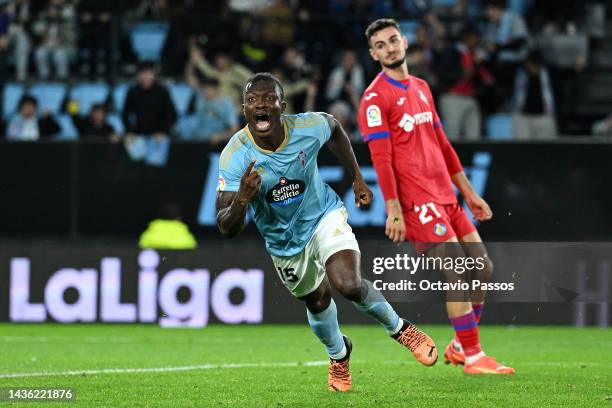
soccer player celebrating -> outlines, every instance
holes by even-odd
[[[467,257],[484,259],[481,268],[472,270],[468,278],[486,281],[492,272],[492,265],[478,232],[458,202],[452,187],[453,182],[477,220],[487,221],[493,216],[490,207],[473,189],[452,146],[448,142],[437,113],[429,86],[424,80],[409,75],[405,57],[408,44],[396,21],[391,19],[378,19],[367,28],[366,35],[371,57],[381,65],[382,71],[364,92],[359,111],[359,125],[363,138],[367,142],[385,201],[387,213],[385,235],[396,244],[407,239],[413,243],[418,253],[424,253],[429,257]],[[464,364],[464,372],[470,374],[512,374],[515,370],[499,363],[492,357],[485,355],[479,341],[478,323],[484,306],[484,291],[472,291],[468,293],[454,291],[447,294],[447,314],[457,334],[445,350],[446,363]],[[462,277],[453,270],[442,270],[447,281],[458,282]]]
[[[258,73],[249,79],[244,89],[243,104],[247,125],[230,139],[220,157],[217,202],[217,222],[222,235],[234,238],[243,229],[248,207],[253,208],[255,224],[265,241],[279,278],[292,294],[306,303],[308,321],[314,333],[324,345],[329,355],[328,384],[330,390],[347,391],[353,386],[348,364],[353,346],[350,339],[342,334],[339,328],[336,305],[331,297],[331,284],[360,311],[369,315],[382,324],[391,337],[410,350],[418,361],[429,367],[437,361],[437,349],[432,339],[409,322],[400,318],[391,306],[360,273],[360,254],[357,242],[347,221],[347,212],[338,196],[319,176],[317,164],[318,151],[326,144],[352,176],[356,205],[368,206],[373,195],[363,180],[348,137],[343,128],[330,114],[312,112],[293,115],[283,114],[286,105],[282,84],[270,73]]]

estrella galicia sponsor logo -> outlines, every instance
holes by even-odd
[[[265,197],[267,202],[274,206],[285,206],[302,200],[305,189],[305,183],[301,180],[290,180],[285,177],[280,177],[279,183],[267,192]]]
[[[436,235],[441,237],[445,235],[447,230],[446,226],[442,223],[436,223],[434,227],[434,232]]]

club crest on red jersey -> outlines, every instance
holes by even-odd
[[[429,103],[426,96],[423,91],[419,89],[418,93],[420,98],[425,104],[429,105]]]

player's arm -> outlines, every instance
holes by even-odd
[[[493,215],[489,205],[474,189],[469,180],[462,170],[451,177],[453,182],[460,192],[475,218],[480,221],[485,221],[491,219]]]
[[[241,178],[238,192],[225,192],[221,191],[217,193],[216,205],[217,213],[217,224],[221,234],[227,237],[232,238],[238,235],[244,228],[249,202],[257,196],[261,183],[261,178],[258,173],[252,171],[255,163],[254,159],[249,165]]]
[[[359,113],[359,125],[362,136],[370,151],[372,161],[385,202],[387,214],[385,233],[390,240],[397,243],[404,241],[406,232],[402,207],[400,203],[397,184],[392,162],[392,148],[389,129],[385,114],[380,110],[378,97],[371,96],[372,102],[368,103],[366,99],[362,97]],[[372,110],[373,114],[367,112]]]
[[[327,120],[330,128],[331,137],[327,143],[329,148],[337,157],[351,176],[353,181],[353,188],[357,207],[366,206],[371,204],[373,194],[367,185],[364,181],[359,167],[349,138],[342,126],[332,115],[325,114]]]
[[[434,128],[438,142],[444,158],[447,169],[453,182],[460,192],[474,216],[477,220],[482,221],[488,220],[492,218],[492,212],[489,206],[486,202],[474,189],[465,174],[459,158],[455,150],[450,143],[447,138],[441,122],[436,110],[431,92],[427,86],[427,89],[432,106],[434,106]]]
[[[449,173],[453,182],[460,192],[468,206],[477,220],[482,221],[488,220],[492,218],[492,212],[489,206],[486,202],[474,189],[465,174],[462,166],[456,152],[448,140],[436,112],[437,119],[434,126],[439,144]]]
[[[455,150],[449,142],[441,125],[438,120],[435,126],[436,134],[440,147],[442,151],[447,168],[453,182],[465,200],[466,203],[477,220],[482,221],[488,220],[492,218],[492,212],[489,206],[483,198],[475,191],[465,173]]]

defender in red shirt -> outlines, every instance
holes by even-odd
[[[412,242],[418,252],[433,258],[468,258],[484,260],[482,268],[474,268],[465,276],[452,269],[442,270],[448,282],[474,280],[487,281],[492,271],[492,263],[488,257],[486,249],[475,227],[457,201],[453,185],[459,190],[476,219],[484,222],[493,216],[490,207],[474,190],[466,176],[456,153],[446,138],[430,89],[426,82],[409,74],[405,58],[408,44],[396,21],[391,19],[378,19],[367,28],[366,33],[371,57],[381,64],[382,71],[364,92],[359,111],[359,123],[361,134],[368,145],[384,198],[388,215],[385,230],[387,237],[398,244],[406,239]],[[515,370],[499,363],[492,357],[485,355],[479,342],[478,325],[484,304],[484,291],[454,291],[448,294],[447,311],[456,334],[444,353],[447,363],[464,364],[464,372],[470,374],[512,374]]]

